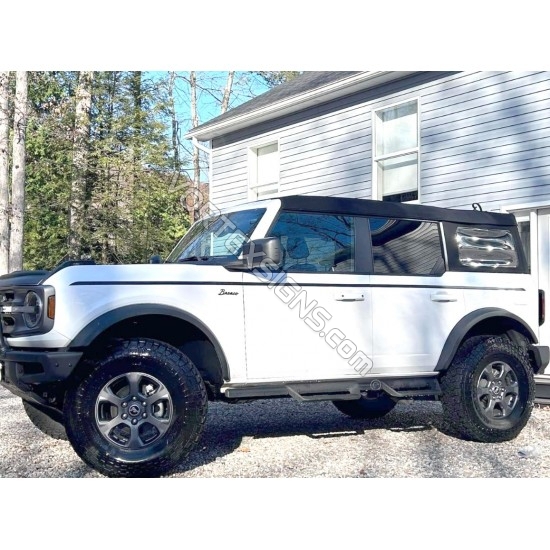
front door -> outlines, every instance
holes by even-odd
[[[310,213],[282,212],[269,234],[280,238],[284,254],[281,272],[244,273],[244,290],[247,374],[248,381],[293,381],[347,378],[365,376],[371,370],[372,336],[372,323],[370,275],[361,272],[361,264],[356,255],[356,227],[362,223],[350,216]]]

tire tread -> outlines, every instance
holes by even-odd
[[[500,336],[493,337],[476,337],[464,343],[457,353],[453,362],[441,378],[443,413],[450,429],[465,439],[483,442],[501,442],[513,439],[519,434],[528,421],[534,404],[535,384],[532,370],[526,350],[512,343],[508,338]],[[525,410],[518,422],[512,427],[501,430],[487,426],[476,420],[472,405],[468,401],[465,391],[465,381],[473,374],[473,370],[483,359],[487,354],[494,351],[503,352],[516,357],[525,371],[528,387],[528,398],[524,404]]]
[[[177,349],[159,341],[144,339],[133,339],[122,342],[97,364],[92,372],[73,392],[69,392],[66,399],[65,406],[69,420],[67,427],[68,437],[79,456],[93,468],[110,477],[156,477],[170,472],[186,457],[201,437],[206,420],[207,404],[207,393],[201,376],[189,358]],[[185,401],[185,412],[190,414],[186,421],[192,423],[189,437],[170,452],[149,461],[137,462],[125,462],[107,453],[100,453],[94,446],[83,440],[83,430],[78,428],[89,421],[87,413],[83,408],[83,402],[91,380],[101,371],[108,362],[143,353],[152,354],[164,360],[164,366],[175,379],[182,391],[182,395]]]
[[[43,433],[54,439],[66,441],[68,439],[65,427],[63,421],[63,415],[60,410],[57,415],[55,411],[51,411],[23,399],[23,407],[28,417],[34,425],[36,427]]]

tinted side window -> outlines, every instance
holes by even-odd
[[[374,274],[387,275],[439,276],[445,272],[445,265],[440,238],[438,223],[412,220],[401,220],[385,218],[370,218],[370,224],[374,270]]]
[[[324,214],[316,214],[289,212],[282,212],[269,235],[276,236],[280,238],[283,249],[283,270],[289,272],[353,272],[355,268],[354,235],[355,226],[353,217]]]

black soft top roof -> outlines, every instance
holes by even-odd
[[[473,210],[462,210],[412,204],[406,204],[364,199],[319,196],[309,195],[295,195],[280,197],[284,209],[293,211],[328,212],[336,214],[341,214],[414,219],[418,220],[443,221],[457,223],[508,226],[516,225],[515,217],[511,214],[489,212]]]

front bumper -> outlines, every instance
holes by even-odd
[[[12,350],[8,351],[0,352],[0,363],[2,363],[4,374],[2,382],[11,383],[20,382],[24,384],[43,384],[62,381],[69,377],[78,362],[82,356],[82,352],[52,352],[44,351],[40,352],[18,351]]]
[[[20,394],[33,391],[39,386],[61,382],[69,377],[80,360],[83,353],[79,351],[19,350],[10,348],[4,338],[0,328],[0,384],[14,393]]]

